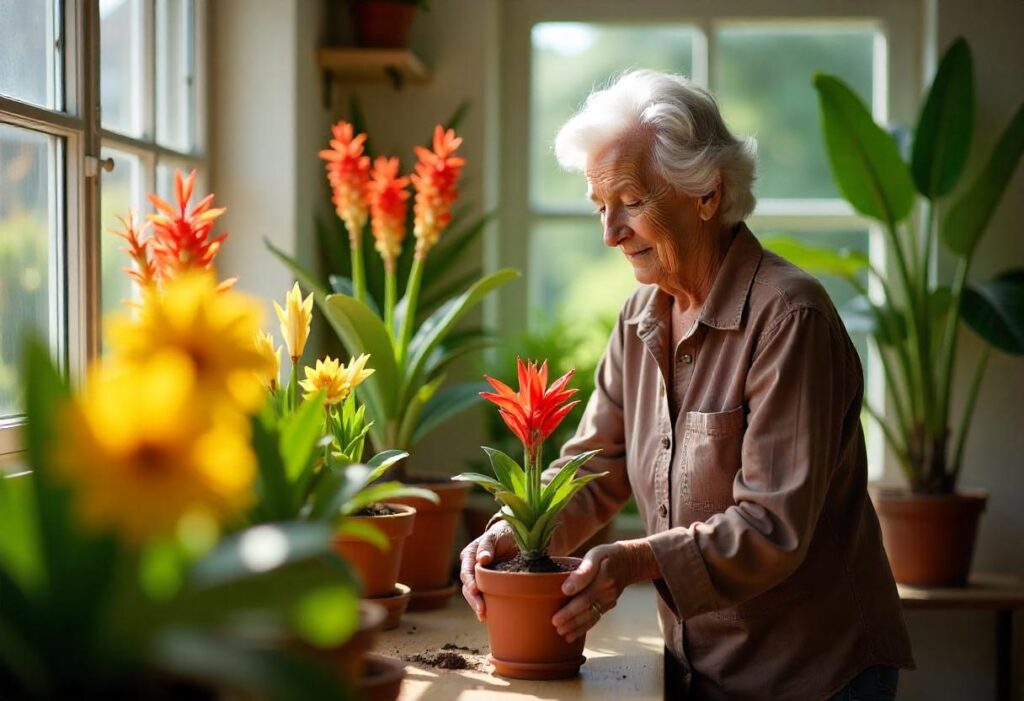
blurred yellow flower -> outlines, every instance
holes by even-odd
[[[197,392],[204,396],[201,402],[219,402],[225,400],[245,411],[255,411],[265,402],[265,391],[260,377],[268,377],[272,369],[271,360],[254,346],[253,340],[260,328],[261,313],[258,302],[238,292],[220,289],[211,273],[187,271],[166,281],[162,288],[145,291],[137,319],[121,316],[111,317],[107,329],[114,364],[144,362],[159,352],[176,350],[191,360]]]
[[[297,363],[302,354],[309,335],[312,318],[313,295],[311,293],[303,300],[297,281],[286,297],[286,306],[284,310],[275,300],[274,307],[280,323],[280,329],[284,340],[293,363]]]
[[[268,361],[267,373],[259,376],[261,382],[272,391],[276,391],[279,385],[279,381],[281,360],[281,348],[279,345],[275,350],[273,338],[271,334],[260,330],[255,337],[254,344],[259,353]]]
[[[206,403],[192,357],[170,345],[141,362],[125,364],[109,363],[95,365],[81,394],[70,403],[63,416],[64,438],[56,450],[56,469],[75,487],[76,506],[84,523],[97,528],[112,529],[129,542],[136,543],[172,532],[182,518],[195,513],[213,517],[220,523],[237,515],[247,506],[253,494],[252,483],[256,473],[256,460],[249,443],[249,425],[244,415],[225,403],[215,406]]]
[[[369,358],[369,354],[364,354],[352,361],[348,367],[329,356],[322,360],[318,359],[315,368],[305,367],[306,379],[299,383],[305,392],[304,398],[308,399],[319,391],[326,389],[325,405],[333,405],[344,401],[359,384],[373,373],[373,369],[364,369],[366,363]]]

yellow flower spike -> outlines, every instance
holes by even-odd
[[[313,294],[311,293],[303,300],[297,281],[286,297],[286,305],[284,309],[274,301],[274,308],[280,322],[280,329],[291,359],[295,364],[302,354],[309,335],[312,318]]]
[[[328,357],[316,361],[315,369],[307,366],[304,370],[307,379],[298,382],[305,392],[304,399],[308,399],[322,389],[326,389],[327,393],[324,401],[325,405],[333,405],[343,401],[348,397],[352,389],[349,384],[345,368],[339,360]]]
[[[346,381],[352,391],[353,390],[374,373],[374,369],[364,369],[366,364],[370,357],[370,354],[363,354],[351,361],[347,369],[343,365],[342,368],[345,372],[346,377]]]
[[[267,361],[267,374],[263,375],[258,374],[260,381],[272,391],[276,391],[280,381],[281,347],[275,349],[272,335],[261,330],[257,334],[254,341],[254,345],[257,350]]]
[[[170,535],[190,514],[204,513],[220,524],[242,512],[252,499],[257,464],[249,442],[249,426],[246,417],[228,404],[208,405],[191,357],[174,348],[156,352],[144,361],[135,363],[106,363],[93,367],[82,393],[63,409],[61,427],[64,438],[56,448],[54,464],[59,474],[75,487],[76,510],[85,525],[100,530],[114,530],[124,541],[138,545],[154,537]]]

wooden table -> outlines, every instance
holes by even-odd
[[[996,659],[996,700],[1001,701],[1010,701],[1013,687],[1013,615],[1015,610],[1024,608],[1024,579],[1015,576],[988,574],[977,574],[972,577],[969,586],[960,588],[929,588],[897,585],[904,610],[985,610],[995,612]]]
[[[399,701],[451,700],[468,701],[531,699],[631,700],[662,699],[664,642],[658,627],[655,601],[656,591],[652,585],[636,585],[626,589],[615,608],[604,615],[598,625],[589,632],[584,654],[588,659],[575,679],[542,682],[507,679],[493,675],[486,661],[488,642],[485,624],[479,622],[461,596],[439,611],[406,613],[399,628],[382,634],[373,648],[376,654],[399,658],[438,651],[447,643],[478,650],[479,654],[461,653],[478,669],[464,670],[447,670],[408,660],[407,674]]]

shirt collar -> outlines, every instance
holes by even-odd
[[[741,223],[702,308],[698,321],[710,327],[722,330],[739,329],[752,284],[762,256],[762,247],[745,223]],[[627,322],[637,324],[637,334],[641,337],[646,336],[660,324],[662,319],[668,319],[672,301],[671,296],[659,289],[655,289],[654,293],[637,314]]]

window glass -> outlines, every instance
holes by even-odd
[[[56,30],[54,4],[52,0],[0,0],[0,94],[12,98],[51,109],[60,107],[57,100],[57,77],[58,53],[56,47]]]
[[[100,86],[103,127],[132,137],[143,137],[145,130],[142,105],[147,92],[146,67],[147,63],[144,59],[145,39],[143,5],[141,0],[100,0]]]
[[[193,86],[193,4],[187,0],[156,0],[156,134],[157,142],[167,147],[186,152],[192,149],[194,140],[191,116],[193,112],[194,91]]]
[[[133,299],[135,293],[132,282],[124,268],[133,266],[131,260],[125,250],[127,243],[114,233],[123,230],[118,217],[127,217],[131,209],[137,227],[143,226],[150,206],[144,199],[141,164],[138,156],[109,148],[103,148],[103,158],[112,158],[115,164],[114,171],[102,173],[101,212],[101,257],[102,311],[104,316],[110,312],[124,309],[124,302]]]

